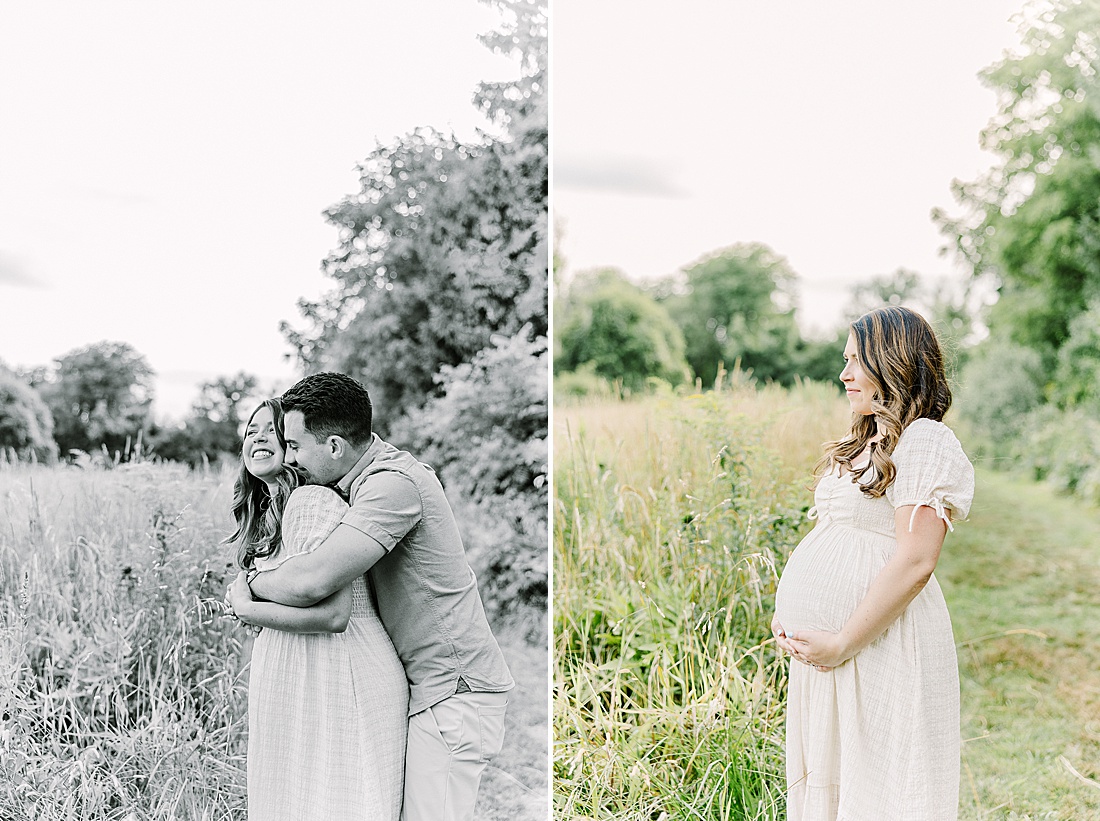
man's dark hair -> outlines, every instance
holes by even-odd
[[[346,375],[332,372],[324,372],[305,377],[279,397],[285,414],[296,410],[303,414],[305,429],[319,441],[333,435],[340,436],[357,448],[368,444],[372,435],[372,406],[367,389],[358,381]]]

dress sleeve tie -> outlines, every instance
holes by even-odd
[[[953,532],[953,528],[950,516],[942,500],[937,498],[934,498],[927,501],[915,505],[910,518],[909,527],[909,532],[912,532],[916,514],[918,509],[925,506],[932,508],[936,513],[938,517],[946,523],[948,530]]]
[[[807,518],[812,521],[818,519],[819,513],[818,506],[814,505],[807,512]]]

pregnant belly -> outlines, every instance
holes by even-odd
[[[785,631],[814,630],[839,631],[864,597],[870,585],[887,560],[885,539],[851,528],[834,525],[818,525],[793,551],[783,571],[776,593],[776,615]]]

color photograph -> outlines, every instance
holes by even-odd
[[[553,355],[553,798],[555,818],[631,821],[1069,819],[1100,818],[1100,646],[1091,627],[1100,604],[1100,60],[1100,10],[1094,2],[1003,0],[978,4],[649,4],[556,0],[552,13]]]

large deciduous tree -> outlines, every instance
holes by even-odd
[[[665,281],[657,288],[657,295],[683,332],[686,344],[686,358],[695,375],[705,385],[713,384],[720,366],[731,367],[738,361],[745,370],[751,369],[758,379],[790,382],[797,368],[795,352],[801,340],[795,317],[794,287],[797,277],[785,259],[761,243],[743,243],[716,251],[684,269],[681,275]]]
[[[492,126],[470,143],[426,126],[372,152],[359,165],[359,190],[326,210],[325,216],[339,231],[339,245],[322,264],[335,286],[321,300],[299,302],[308,327],[297,331],[284,322],[282,329],[306,372],[334,370],[356,377],[368,387],[375,405],[375,426],[380,433],[438,465],[456,508],[476,509],[461,521],[467,544],[477,543],[475,564],[486,569],[491,610],[507,601],[545,602],[547,576],[545,455],[548,421],[546,367],[548,323],[548,126],[546,90],[547,22],[544,0],[489,0],[507,18],[501,30],[481,38],[486,47],[519,60],[517,81],[480,84],[473,98]]]
[[[503,30],[482,38],[488,47],[519,58],[522,76],[515,82],[481,84],[474,100],[500,134],[469,145],[431,128],[420,128],[391,145],[378,148],[359,164],[360,190],[326,211],[326,218],[340,230],[340,245],[324,261],[324,270],[337,284],[321,301],[299,303],[310,328],[299,333],[284,323],[283,330],[307,371],[337,370],[357,377],[369,387],[378,409],[378,427],[384,432],[393,421],[441,391],[434,378],[443,368],[471,361],[498,334],[536,339],[547,335],[547,193],[546,16],[543,4],[529,0],[496,0],[512,21]]]
[[[1039,353],[1047,370],[1054,368],[1058,350],[1069,336],[1072,322],[1100,292],[1100,74],[1100,4],[1070,0],[1052,0],[1027,7],[1021,29],[1023,48],[982,72],[983,81],[997,92],[1000,108],[982,134],[982,145],[999,158],[994,168],[971,183],[955,182],[954,193],[965,213],[955,219],[938,210],[933,214],[977,279],[990,279],[1000,295],[988,318],[991,330]]]
[[[153,394],[153,372],[143,356],[127,343],[105,341],[74,350],[56,359],[52,369],[37,376],[45,380],[36,385],[52,414],[54,422],[54,438],[62,454],[75,450],[90,452],[105,448],[110,454],[118,453],[125,459],[127,445],[136,446],[139,435],[148,432]]]

